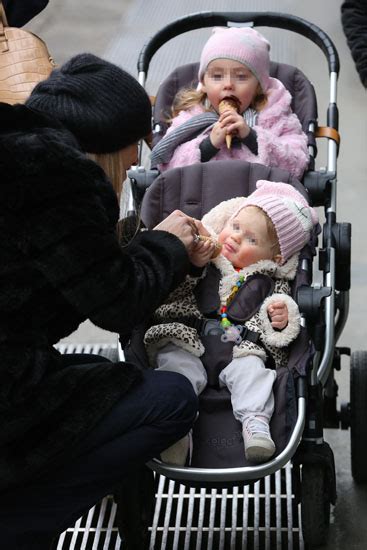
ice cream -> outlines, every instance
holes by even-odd
[[[201,241],[210,241],[214,243],[215,245],[215,249],[212,256],[210,257],[215,258],[220,254],[222,247],[222,246],[215,238],[210,236],[198,235],[198,240]]]
[[[221,101],[218,106],[218,110],[219,114],[221,114],[226,111],[228,110],[232,110],[238,113],[240,109],[240,104],[237,98],[233,96],[226,98]],[[230,134],[226,135],[226,144],[228,149],[232,148],[231,147],[232,140],[232,136],[233,135]]]

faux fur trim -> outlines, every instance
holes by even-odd
[[[203,225],[207,228],[210,233],[214,235],[219,235],[229,218],[236,212],[243,202],[245,197],[241,196],[224,201],[223,201],[213,208],[206,214],[203,216],[202,221]]]
[[[281,348],[288,346],[298,335],[300,330],[300,313],[297,305],[291,297],[283,294],[274,294],[264,300],[259,312],[259,317],[262,324],[263,332],[263,340],[266,345]],[[288,310],[288,324],[286,328],[280,331],[274,330],[269,319],[267,311],[269,305],[278,301],[282,301],[286,303]]]
[[[233,273],[237,276],[236,280],[237,282],[239,274],[243,274],[245,278],[255,273],[265,273],[276,278],[288,280],[293,280],[296,274],[298,265],[299,253],[297,253],[290,258],[282,266],[271,260],[263,260],[244,268],[238,272],[233,267],[231,263],[222,255],[220,255],[211,262],[220,270],[223,277],[233,274]]]
[[[257,349],[252,348],[250,349],[244,345],[240,346],[234,346],[232,354],[233,358],[237,358],[250,356],[253,355],[258,357],[264,361],[265,362],[267,357],[265,352],[262,348],[258,347],[257,348]]]
[[[295,278],[298,266],[299,260],[299,251],[291,257],[285,263],[281,265],[277,264],[276,265],[275,277],[278,278],[288,280],[292,280]]]
[[[291,95],[282,82],[278,79],[271,77],[269,79],[269,86],[267,90],[267,102],[264,108],[259,112],[258,119],[261,123],[266,125],[266,122],[269,118],[271,122],[274,117],[283,117],[287,115],[291,112],[291,103],[292,99]]]
[[[237,272],[229,261],[224,256],[220,255],[211,262],[220,270],[222,276],[219,291],[221,303],[225,303],[231,292],[231,290],[238,280],[240,275],[243,275],[245,280],[251,275],[258,273],[266,274],[274,278],[288,280],[294,279],[298,264],[298,258],[299,254],[297,253],[284,264],[280,265],[270,260],[262,260]]]

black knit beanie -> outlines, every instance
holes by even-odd
[[[88,53],[75,56],[60,68],[53,71],[50,76],[35,87],[26,103],[27,107],[59,120],[74,134],[84,151],[92,153],[108,153],[117,151],[137,141],[151,132],[151,106],[149,98],[144,89],[133,76],[117,66]]]

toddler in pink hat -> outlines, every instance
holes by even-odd
[[[269,56],[270,46],[269,42],[256,30],[248,27],[242,28],[224,28],[218,27],[213,29],[213,33],[205,45],[201,54],[199,70],[199,82],[203,82],[205,74],[209,65],[215,60],[224,59],[236,61],[245,66],[253,73],[260,85],[263,92],[266,92],[269,84],[269,72],[270,60]]]
[[[204,47],[201,54],[198,75],[198,87],[181,90],[174,101],[172,123],[165,136],[153,149],[151,158],[152,164],[162,170],[207,161],[235,159],[283,168],[297,177],[302,175],[308,163],[307,138],[296,115],[291,110],[291,96],[280,81],[270,76],[270,44],[259,32],[251,28],[226,28],[216,27]]]
[[[300,317],[297,305],[291,297],[291,282],[296,275],[299,252],[309,241],[318,217],[303,195],[289,184],[260,180],[256,189],[248,198],[239,197],[222,202],[203,217],[202,222],[213,239],[200,242],[190,260],[196,267],[203,268],[209,260],[219,273],[219,277],[213,274],[213,269],[188,276],[186,280],[155,313],[155,324],[145,334],[145,344],[152,363],[160,369],[179,372],[190,380],[196,393],[200,394],[207,385],[207,375],[201,359],[210,344],[210,357],[221,357],[222,342],[234,342],[227,366],[220,371],[219,383],[230,391],[234,417],[242,424],[246,459],[252,462],[264,462],[274,455],[276,447],[271,435],[269,425],[274,409],[273,386],[278,368],[287,365],[287,347],[298,335],[300,328]],[[221,331],[221,337],[201,340],[207,333],[197,332],[198,320],[209,318],[217,335]],[[217,240],[221,246],[221,254],[213,258],[214,244]],[[163,457],[168,461],[174,461],[170,450]],[[216,291],[219,300],[212,299]],[[191,317],[195,322],[189,323]]]

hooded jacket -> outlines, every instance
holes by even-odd
[[[83,154],[74,138],[66,129],[21,105],[11,106],[0,103],[0,232],[0,426],[0,490],[22,483],[40,472],[72,459],[74,447],[140,378],[140,371],[131,364],[109,363],[65,367],[54,345],[75,330],[86,318],[103,329],[128,335],[134,326],[150,315],[186,275],[189,265],[186,250],[179,239],[164,231],[144,231],[127,248],[122,249],[117,241],[115,228],[119,213],[118,202],[112,186],[101,168]]]
[[[268,100],[264,108],[258,113],[256,122],[253,128],[257,135],[258,151],[256,156],[245,144],[228,149],[225,143],[211,161],[234,159],[259,163],[267,166],[278,167],[286,170],[298,178],[302,176],[309,162],[309,156],[307,148],[307,137],[303,131],[299,119],[291,110],[291,95],[277,78],[269,78],[270,84],[267,92]],[[159,165],[160,171],[201,162],[200,143],[210,134],[212,125],[193,139],[178,145],[169,163]],[[173,119],[172,126],[167,130],[167,134],[193,117],[205,111],[204,106],[198,105],[186,111],[182,111]]]

